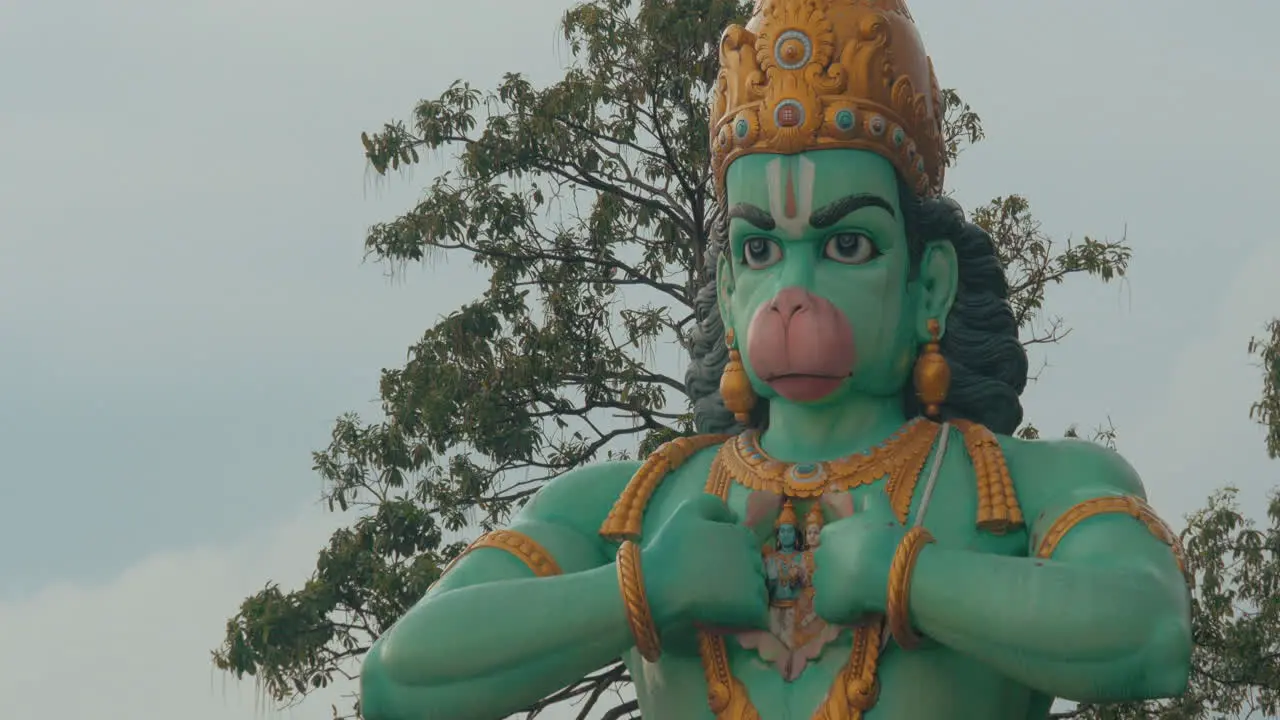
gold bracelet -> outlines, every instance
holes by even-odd
[[[890,569],[888,583],[886,609],[887,622],[890,633],[899,646],[908,651],[920,645],[920,638],[911,627],[909,613],[911,582],[915,565],[921,551],[926,545],[934,542],[933,536],[922,527],[912,527],[902,539],[893,558]]]
[[[646,595],[641,567],[640,552],[639,546],[631,541],[624,541],[619,547],[616,558],[617,574],[628,622],[635,640],[635,646],[645,661],[656,662],[661,654],[660,642]]]

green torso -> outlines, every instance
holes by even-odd
[[[1046,717],[1049,701],[990,669],[934,643],[906,653],[889,642],[879,663],[880,694],[876,705],[864,716],[870,720],[939,720],[969,718],[1021,720]],[[725,639],[732,672],[745,686],[762,720],[809,720],[849,658],[851,632],[845,631],[822,651],[795,681],[787,682],[773,665],[763,662],[755,650],[744,649],[734,637]],[[953,430],[946,456],[927,509],[925,525],[941,544],[1005,556],[1026,556],[1029,540],[1025,528],[1000,536],[976,528],[977,496],[975,472],[959,433]],[[635,652],[626,657],[645,715],[672,720],[711,720],[714,716],[706,701],[707,686],[693,628],[679,638],[664,638],[664,655],[656,665],[646,669]],[[717,447],[703,450],[665,478],[648,505],[644,523],[644,536],[650,536],[683,501],[703,492]],[[727,500],[740,517],[746,517],[748,489],[734,484]],[[927,466],[915,488],[909,523],[914,521],[924,494]],[[862,493],[883,492],[883,481],[851,490],[856,505]],[[768,541],[768,527],[759,530],[762,545]],[[963,707],[956,706],[955,698],[965,698]]]
[[[1150,516],[1140,516],[1142,485],[1118,456],[1088,442],[999,439],[1026,527],[1000,536],[977,528],[979,480],[959,432],[954,431],[926,513],[925,526],[936,539],[932,564],[917,566],[911,598],[925,644],[907,652],[888,642],[878,662],[878,702],[861,716],[840,706],[821,720],[1044,720],[1054,695],[1089,702],[1131,701],[1178,694],[1190,655],[1187,591],[1168,541]],[[712,713],[698,633],[693,626],[663,625],[661,658],[651,666],[631,647],[635,635],[619,617],[615,545],[598,532],[638,472],[639,462],[594,465],[547,485],[511,526],[513,532],[536,543],[558,566],[549,572],[511,545],[482,547],[463,558],[369,653],[362,675],[362,701],[371,720],[487,720],[508,715],[621,655],[629,667],[645,716],[665,720],[811,720],[851,655],[849,630],[832,640],[791,682],[734,635],[723,636],[727,664],[757,713]],[[645,505],[641,541],[656,546],[681,515],[675,508],[705,492],[716,448],[710,447],[694,455],[663,479]],[[699,572],[678,574],[684,587],[702,591],[687,578],[716,578],[723,564],[706,558],[695,538],[649,557],[655,564],[665,557],[696,558]],[[1123,502],[1086,519],[1072,509],[1098,499]],[[749,491],[736,486],[727,501],[738,517],[745,517]],[[673,588],[656,564],[646,567],[645,588]],[[819,553],[853,546],[846,535],[824,533]],[[927,485],[928,465],[914,488],[909,524],[919,510]],[[882,481],[851,491],[856,498],[883,491]],[[1065,539],[1053,531],[1065,517],[1074,528]],[[1043,543],[1059,548],[1047,560]],[[767,528],[755,535],[764,544]]]

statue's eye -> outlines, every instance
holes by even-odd
[[[877,257],[880,253],[870,238],[863,234],[852,232],[847,232],[834,235],[828,239],[824,251],[826,257],[841,263],[854,265],[863,264]]]
[[[782,250],[778,243],[769,238],[756,236],[746,240],[743,249],[743,259],[746,265],[753,269],[760,269],[771,266],[782,259]]]

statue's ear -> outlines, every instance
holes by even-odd
[[[955,299],[958,286],[958,262],[954,246],[949,241],[931,241],[925,245],[919,268],[916,331],[920,342],[929,342],[928,319],[938,319],[941,334],[945,334],[947,317]]]
[[[734,289],[734,281],[732,269],[732,258],[730,249],[727,247],[718,255],[716,275],[717,302],[723,325],[727,330],[734,327],[730,300]]]

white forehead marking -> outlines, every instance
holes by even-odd
[[[802,237],[812,211],[815,173],[817,169],[811,159],[802,156],[790,158],[779,157],[766,164],[766,173],[769,192],[770,213],[775,221],[778,233],[795,240]],[[796,216],[792,218],[785,217],[785,189],[784,164],[787,160],[796,162],[797,176],[793,178],[796,203]]]

